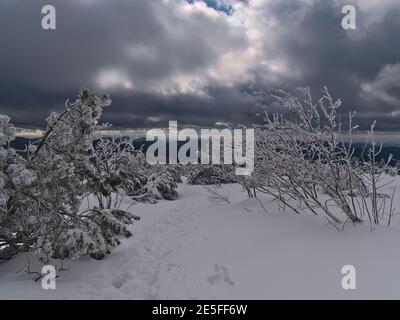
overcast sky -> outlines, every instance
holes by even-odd
[[[0,114],[8,114],[19,127],[44,127],[44,120],[51,111],[61,111],[66,98],[74,99],[81,86],[112,94],[113,104],[106,112],[105,119],[119,128],[154,127],[165,126],[168,120],[177,120],[181,126],[212,126],[219,122],[248,124],[257,121],[256,114],[266,109],[279,110],[269,95],[270,88],[294,89],[299,86],[309,86],[317,93],[320,86],[327,85],[335,97],[340,96],[344,102],[344,110],[358,110],[358,122],[365,127],[374,119],[378,120],[378,130],[400,131],[400,0],[216,0],[210,1],[158,0],[0,0]],[[44,4],[53,4],[57,11],[57,30],[45,32],[41,27],[41,10]],[[353,4],[357,10],[357,30],[345,30],[341,28],[341,9],[344,4]]]

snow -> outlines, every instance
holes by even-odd
[[[400,298],[400,249],[400,230],[396,225],[389,227],[382,226],[374,227],[366,222],[359,226],[347,224],[342,232],[329,225],[323,217],[300,215],[281,210],[276,202],[271,202],[269,198],[263,198],[264,210],[256,199],[248,199],[239,185],[223,185],[221,193],[230,194],[230,204],[212,201],[204,187],[181,184],[179,188],[179,199],[175,201],[161,201],[156,204],[137,203],[130,209],[143,220],[130,227],[134,237],[126,240],[105,259],[99,262],[87,257],[63,263],[69,270],[61,271],[56,290],[43,290],[39,282],[31,281],[32,276],[19,271],[25,266],[27,255],[22,255],[0,265],[0,299],[290,299],[294,298],[311,299],[385,299]],[[340,271],[344,265],[353,265],[356,269],[357,290],[343,290],[341,286],[343,275]],[[29,255],[32,270],[40,270],[40,266],[33,255]],[[122,204],[126,208],[133,204],[129,198]]]

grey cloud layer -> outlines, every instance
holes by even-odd
[[[282,0],[224,1],[232,6],[231,14],[215,11],[199,1],[192,4],[177,0],[95,0],[50,1],[57,8],[57,31],[45,32],[40,28],[41,8],[49,1],[3,0],[0,4],[0,112],[11,115],[17,124],[28,126],[43,126],[43,120],[51,110],[60,109],[68,96],[73,98],[80,86],[111,92],[114,105],[106,112],[105,119],[121,127],[150,127],[164,124],[169,120],[178,120],[180,124],[209,126],[216,122],[249,123],[256,121],[256,114],[272,103],[266,91],[271,87],[291,90],[298,86],[309,85],[316,89],[327,84],[334,95],[340,95],[344,101],[346,108],[359,109],[360,123],[365,126],[374,119],[381,121],[379,129],[400,130],[400,75],[400,20],[400,3],[391,0],[375,1],[352,1],[358,9],[358,31],[344,31],[340,26],[342,0]]]

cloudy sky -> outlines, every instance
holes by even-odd
[[[358,110],[358,122],[365,127],[374,119],[378,120],[378,129],[385,131],[400,131],[400,0],[121,0],[0,0],[0,114],[9,114],[18,127],[39,128],[44,127],[44,120],[51,111],[62,110],[65,98],[74,98],[79,88],[83,86],[111,94],[114,103],[106,112],[105,119],[119,128],[162,127],[170,120],[177,120],[181,126],[212,126],[219,122],[230,123],[252,123],[257,121],[257,114],[266,109],[279,110],[269,95],[270,88],[280,88],[291,91],[300,86],[309,86],[317,93],[320,86],[327,85],[334,96],[340,96],[344,102],[344,110]],[[47,4],[53,4],[57,11],[57,30],[45,32],[41,27],[41,8]],[[353,4],[357,10],[357,30],[345,30],[341,28],[341,7],[346,4]]]

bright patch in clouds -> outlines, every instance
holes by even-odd
[[[96,76],[96,81],[99,87],[105,90],[121,89],[132,90],[134,87],[131,81],[127,75],[122,71],[115,69],[111,69],[109,70],[102,71]]]

